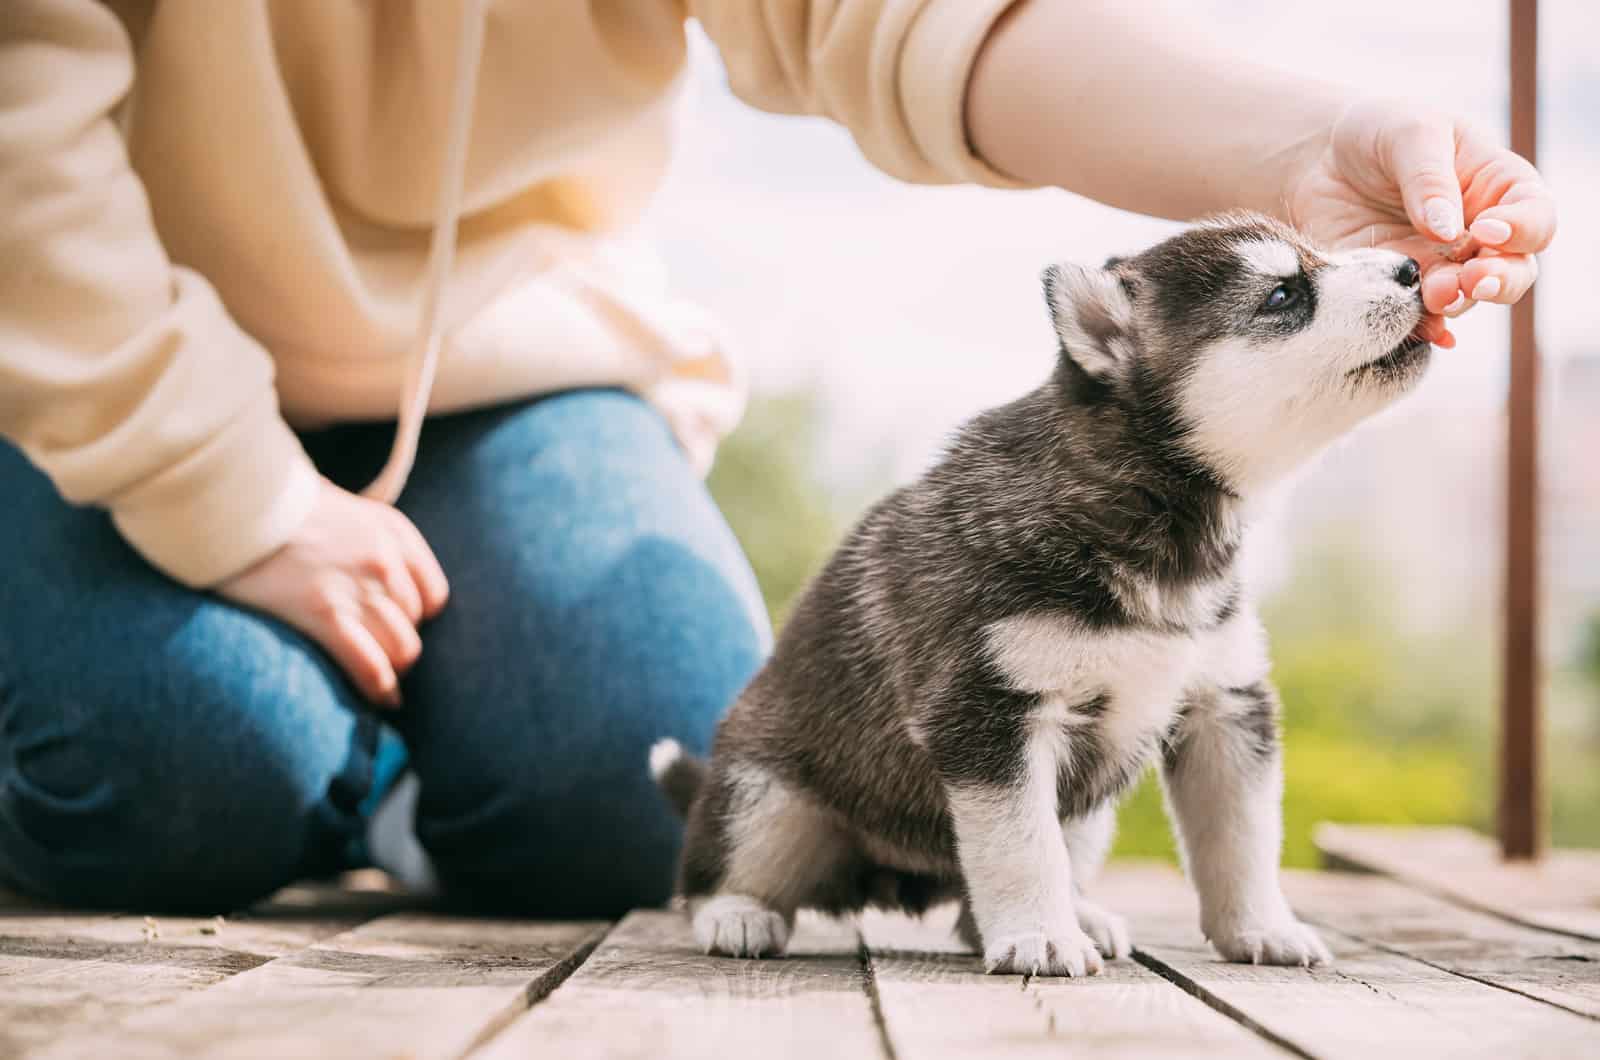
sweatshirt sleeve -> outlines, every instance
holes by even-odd
[[[117,19],[95,0],[8,0],[0,26],[0,329],[0,434],[20,448],[70,503],[105,506],[126,540],[155,566],[184,583],[201,588],[225,579],[276,549],[304,520],[316,494],[318,475],[278,411],[271,360],[262,348],[233,322],[214,290],[200,276],[170,262],[155,232],[148,203],[111,116],[132,85],[133,69],[129,40]]]
[[[1015,0],[690,0],[689,6],[721,53],[734,93],[749,104],[772,112],[826,116],[846,126],[869,161],[888,174],[915,183],[969,183],[1011,188],[1023,186],[988,166],[970,147],[964,119],[966,88],[977,55],[995,22]]]

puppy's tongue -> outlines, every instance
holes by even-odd
[[[1454,348],[1456,344],[1455,336],[1448,330],[1446,319],[1439,314],[1425,314],[1413,330],[1411,335],[1444,349]]]

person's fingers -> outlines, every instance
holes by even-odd
[[[396,674],[404,674],[415,662],[422,651],[422,644],[415,625],[402,610],[400,606],[374,583],[368,589],[363,600],[364,613],[362,621],[384,651]]]
[[[1475,300],[1510,305],[1521,299],[1533,285],[1538,275],[1538,259],[1531,255],[1509,255],[1499,256],[1481,255],[1465,263],[1461,268],[1460,285],[1462,290]]]
[[[1455,300],[1441,311],[1443,316],[1447,319],[1457,319],[1478,303],[1472,299],[1468,298],[1463,294],[1458,294]]]
[[[1462,294],[1459,281],[1460,267],[1452,263],[1444,263],[1436,266],[1424,274],[1421,283],[1421,291],[1424,307],[1428,312],[1436,314],[1443,313]]]
[[[396,511],[395,525],[405,563],[420,593],[421,618],[432,618],[444,607],[449,597],[449,584],[443,569],[421,533],[408,518]]]
[[[392,555],[376,563],[373,570],[373,576],[384,594],[394,602],[407,617],[413,626],[423,618],[423,605],[420,592],[413,575],[404,559],[402,548],[397,544]]]
[[[1464,230],[1461,188],[1456,171],[1454,129],[1447,121],[1423,119],[1399,119],[1387,124],[1379,138],[1379,148],[1389,175],[1398,187],[1406,214],[1416,229],[1443,242],[1451,242],[1460,236]]]
[[[400,702],[397,676],[387,654],[355,612],[340,609],[330,617],[326,634],[318,638],[362,694],[371,701],[390,707],[398,707]]]
[[[1541,189],[1527,191],[1529,197],[1487,208],[1478,213],[1471,226],[1471,233],[1483,244],[1507,253],[1529,254],[1544,250],[1553,239],[1556,227],[1556,213],[1553,199]]]
[[[1433,314],[1426,314],[1417,328],[1417,333],[1428,342],[1445,349],[1455,348],[1456,340],[1454,334],[1449,331],[1447,321],[1441,316]]]
[[[1463,197],[1471,232],[1481,244],[1509,254],[1537,253],[1549,246],[1558,225],[1555,200],[1535,167],[1527,160],[1502,147],[1485,135],[1469,129],[1463,134],[1459,171],[1470,175]]]

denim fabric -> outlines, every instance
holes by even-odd
[[[178,585],[151,569],[120,540],[103,512],[68,507],[13,448],[0,452],[0,879],[45,898],[77,904],[222,910],[238,907],[294,879],[337,871],[358,851],[377,776],[396,771],[395,731],[423,785],[416,827],[451,898],[543,916],[603,916],[666,898],[681,828],[652,784],[645,764],[650,743],[665,735],[704,750],[720,715],[766,653],[770,638],[754,579],[735,541],[658,416],[634,396],[594,389],[428,421],[417,465],[400,505],[427,537],[451,580],[452,600],[423,630],[423,657],[403,682],[404,708],[393,714],[367,708],[324,654],[287,626]],[[332,480],[356,489],[375,473],[387,452],[393,425],[345,425],[303,436],[314,461]]]

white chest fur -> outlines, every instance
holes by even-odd
[[[1268,667],[1264,636],[1252,608],[1243,607],[1227,622],[1215,630],[1194,634],[1169,634],[1143,631],[1107,632],[1088,629],[1066,618],[1027,616],[994,622],[986,631],[990,655],[1015,688],[1039,694],[1042,700],[1035,721],[1041,730],[1069,733],[1072,726],[1095,723],[1099,740],[1113,754],[1148,746],[1151,737],[1165,731],[1176,715],[1185,691],[1198,684],[1245,685],[1264,677]],[[1099,699],[1104,707],[1090,715],[1077,708]]]
[[[1108,748],[1133,748],[1153,730],[1163,730],[1175,715],[1183,689],[1197,662],[1198,644],[1194,637],[1138,632],[1105,633],[1086,630],[1075,623],[1058,618],[1018,617],[995,623],[987,631],[991,656],[1013,687],[1042,696],[1035,724],[1046,729],[1088,723],[1089,717],[1074,710],[1098,698],[1106,705],[1097,718],[1101,739]]]

